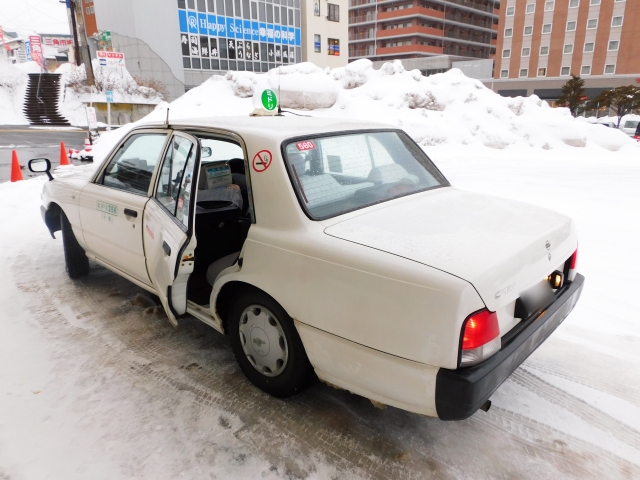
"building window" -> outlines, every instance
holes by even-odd
[[[317,34],[314,34],[314,52],[319,53],[321,53],[321,35]]]
[[[515,14],[515,6],[508,6],[506,10],[506,16],[514,16]]]
[[[546,68],[538,68],[537,75],[539,77],[545,77],[546,75]]]
[[[505,70],[501,70],[500,74],[500,78],[508,78],[509,74],[509,70],[507,69],[503,69]]]
[[[623,16],[616,16],[612,18],[612,27],[618,27],[622,26],[623,20]]]
[[[530,55],[530,48],[528,47],[524,47],[523,49],[522,47],[522,52],[521,56],[524,57],[529,57]]]
[[[607,74],[615,74],[615,64],[608,64],[610,65],[605,65],[605,68],[604,73]]]
[[[618,50],[619,46],[619,41],[617,40],[612,40],[614,41],[609,41],[608,48],[609,51],[614,51]]]
[[[563,76],[569,76],[570,74],[570,67],[568,66],[564,66],[566,67],[561,67],[561,71],[560,75]]]
[[[524,36],[528,36],[532,35],[533,26],[525,26],[524,29]]]
[[[552,29],[552,24],[543,24],[542,31],[543,34],[547,34],[551,33]]]
[[[598,20],[597,18],[591,18],[593,19],[588,19],[587,25],[587,29],[595,29],[597,28]]]
[[[341,55],[340,54],[340,43],[339,39],[333,39],[329,38],[328,41],[328,55],[337,56]]]
[[[618,2],[622,2],[627,0],[615,0],[616,4]]]
[[[565,44],[563,49],[563,53],[566,54],[572,54],[573,50],[573,44]]]
[[[579,0],[570,0],[569,4],[569,8],[575,8],[579,7]]]
[[[502,58],[510,58],[510,49],[503,49],[502,56]]]
[[[545,11],[552,11],[554,10],[555,2],[553,1],[546,1],[545,4]]]
[[[590,0],[590,5],[599,5],[601,4],[601,0]]]
[[[594,51],[594,42],[586,42],[584,45],[584,51],[585,53],[589,53]]]
[[[520,69],[519,73],[519,77],[527,77],[528,75],[528,69],[526,68],[522,68],[524,69]]]
[[[591,66],[586,65],[581,67],[581,75],[590,75],[591,71]]]
[[[549,46],[541,46],[540,49],[540,54],[541,56],[545,56],[549,54]]]
[[[576,21],[570,21],[566,23],[568,24],[567,25],[566,30],[569,31],[575,31],[576,29]]]
[[[526,5],[526,12],[527,14],[531,14],[535,12],[535,3],[531,3]]]
[[[512,37],[513,35],[513,29],[511,28],[506,28],[504,32],[504,36],[507,37]]]
[[[328,4],[328,13],[327,17],[329,21],[332,21],[339,22],[339,5],[333,4]]]

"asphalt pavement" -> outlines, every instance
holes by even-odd
[[[37,175],[30,172],[27,167],[28,160],[35,158],[48,158],[51,162],[53,167],[58,167],[60,158],[60,142],[64,142],[68,153],[69,148],[82,150],[84,146],[84,141],[87,135],[87,131],[76,127],[60,127],[56,128],[32,127],[27,125],[13,126],[1,125],[0,130],[0,182],[10,181],[12,150],[16,150],[20,164],[24,167],[22,172],[25,179]],[[75,164],[85,163],[78,160],[70,160]]]

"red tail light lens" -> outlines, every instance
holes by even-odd
[[[495,312],[490,312],[487,310],[483,310],[470,316],[466,319],[463,333],[462,350],[468,350],[475,349],[482,346],[499,337],[499,326],[497,316]]]
[[[570,265],[570,269],[576,269],[577,265],[578,250],[576,248],[576,251],[572,254],[571,259]]]
[[[572,255],[570,258],[568,275],[567,276],[567,281],[572,282],[575,278],[577,271],[577,265],[578,249],[576,249],[576,250]]]

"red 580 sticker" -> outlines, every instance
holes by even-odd
[[[311,150],[316,148],[313,142],[311,141],[305,141],[301,142],[298,142],[296,145],[299,151]]]

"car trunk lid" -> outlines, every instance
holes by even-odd
[[[503,335],[507,323],[513,323],[512,307],[520,294],[540,282],[555,269],[562,269],[563,262],[573,253],[577,241],[571,220],[567,217],[546,209],[506,199],[463,191],[448,187],[408,197],[370,208],[365,212],[329,226],[324,230],[326,234],[403,257],[447,272],[470,282],[477,290],[489,310],[511,312],[511,317],[503,312],[500,322]]]

